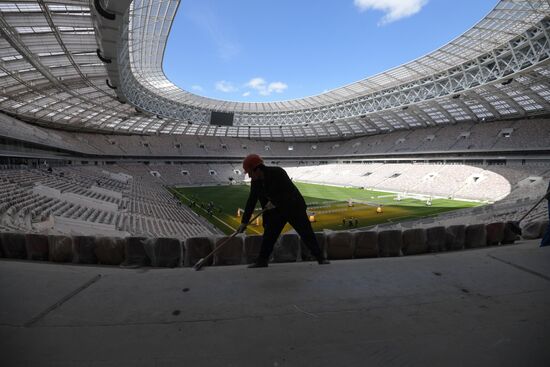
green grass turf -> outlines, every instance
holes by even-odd
[[[448,211],[481,205],[479,203],[442,199],[432,199],[432,206],[426,206],[425,201],[408,198],[400,201],[395,200],[395,194],[384,192],[295,182],[308,204],[315,204],[307,209],[316,213],[316,222],[312,223],[313,229],[317,231],[324,229],[332,229],[336,230],[349,228],[349,221],[343,224],[343,218],[358,220],[358,228],[383,223],[436,215]],[[169,190],[176,194],[184,204],[189,205],[193,200],[197,205],[190,207],[197,213],[203,216],[226,234],[231,234],[240,223],[240,219],[236,215],[238,208],[244,208],[250,189],[248,185],[230,186],[190,187]],[[256,234],[264,232],[261,226],[250,225],[247,230],[247,234]],[[368,202],[369,204],[355,204],[353,208],[349,208],[345,203],[351,198],[356,201]],[[204,208],[210,202],[214,203],[213,215],[208,215]],[[339,203],[330,203],[328,208],[315,208],[325,202],[339,201]],[[383,213],[377,215],[376,210],[377,205],[382,205]],[[292,229],[288,224],[283,231]]]

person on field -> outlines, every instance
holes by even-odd
[[[274,246],[284,226],[288,223],[293,227],[320,264],[330,264],[321,251],[307,215],[305,202],[303,197],[291,180],[284,169],[275,166],[271,167],[265,166],[262,159],[257,154],[250,154],[243,161],[243,170],[251,179],[250,192],[238,231],[241,233],[245,230],[255,208],[258,199],[263,209],[273,207],[271,210],[267,210],[263,215],[263,222],[264,232],[259,256],[256,262],[250,265],[249,268],[267,267]]]

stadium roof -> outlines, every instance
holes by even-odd
[[[181,89],[168,80],[162,70],[162,60],[170,28],[179,5],[179,0],[89,1],[66,0],[62,1],[39,0],[35,1],[0,2],[0,24],[3,38],[0,42],[0,109],[22,119],[47,125],[74,129],[142,133],[165,133],[279,139],[317,139],[346,137],[465,121],[481,121],[548,113],[550,109],[550,71],[548,59],[550,52],[550,4],[546,1],[501,0],[492,11],[472,28],[440,49],[401,66],[320,95],[286,101],[258,103],[223,101],[199,96]],[[210,125],[211,110],[234,113],[234,127]]]

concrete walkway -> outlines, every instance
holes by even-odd
[[[0,259],[0,365],[4,367],[19,366],[161,367],[176,366],[270,366],[550,366],[550,248],[539,248],[536,241],[515,245],[432,255],[364,260],[335,261],[324,267],[313,263],[275,264],[266,269],[247,269],[243,266],[210,268],[197,272],[189,268],[165,269],[124,269],[109,267],[63,265]]]

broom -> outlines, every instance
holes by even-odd
[[[522,235],[522,230],[519,224],[522,221],[545,199],[546,199],[550,198],[550,190],[534,204],[533,207],[528,210],[526,214],[525,214],[517,221],[513,221],[509,222],[509,227],[512,232],[518,235]]]
[[[196,271],[201,270],[201,269],[209,258],[211,257],[225,245],[240,232],[237,230],[224,240],[217,246],[205,257],[200,259],[193,267]],[[246,225],[247,226],[255,220],[261,215],[268,210],[273,209],[273,205],[265,205],[267,206],[250,219]]]

